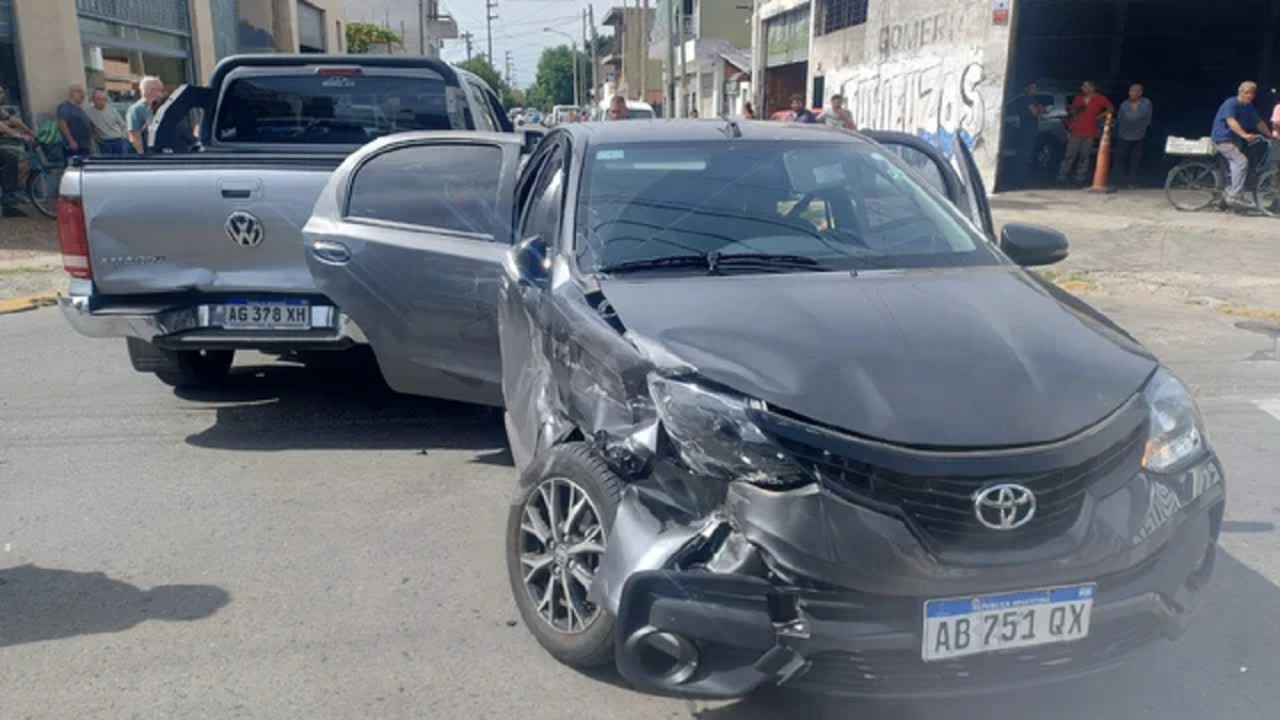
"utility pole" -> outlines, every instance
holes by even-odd
[[[649,33],[648,26],[649,0],[644,0],[640,14],[640,30],[639,44],[641,49],[640,58],[640,87],[638,99],[647,103],[647,67],[649,63]]]
[[[461,39],[465,41],[466,55],[468,61],[472,60],[472,47],[473,33],[468,31],[460,34]]]
[[[493,59],[493,44],[492,21],[498,19],[497,10],[498,3],[497,0],[485,0],[486,8],[487,53],[488,60],[492,63]]]
[[[664,21],[667,27],[667,55],[665,64],[666,86],[666,117],[671,118],[677,117],[676,113],[675,56],[677,5],[682,0],[667,0],[666,17]]]
[[[679,104],[681,111],[680,117],[688,117],[688,104],[689,94],[686,82],[686,55],[684,26],[687,19],[683,11],[683,0],[676,0],[677,6],[677,31],[680,39],[679,56],[679,91],[680,97]]]
[[[596,95],[599,90],[598,73],[599,60],[598,55],[598,43],[596,27],[594,19],[594,10],[592,5],[588,5],[588,18],[590,30],[590,47],[591,71],[590,76],[592,85],[590,93],[588,95],[588,100],[593,102],[597,99]]]
[[[505,53],[505,79],[508,85],[514,87],[514,72],[512,60],[511,51],[507,50]]]
[[[426,13],[425,0],[418,0],[418,21],[419,43],[419,55],[426,55]]]

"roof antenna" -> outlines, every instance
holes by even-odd
[[[723,130],[727,137],[736,138],[741,138],[742,134],[739,126],[736,120],[732,119],[727,113],[721,113],[718,118],[725,122],[727,127]]]

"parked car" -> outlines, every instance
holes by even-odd
[[[1139,648],[1183,632],[1212,572],[1225,495],[1224,477],[1189,390],[1139,343],[1091,307],[1025,268],[1059,262],[1069,249],[1061,233],[1012,223],[996,235],[979,175],[963,144],[952,161],[915,136],[762,122],[570,124],[549,132],[517,174],[523,146],[511,135],[442,133],[387,137],[357,152],[333,175],[305,232],[318,288],[365,327],[389,381],[433,394],[504,402],[507,433],[520,478],[506,529],[508,577],[523,623],[552,656],[579,668],[614,662],[627,680],[643,690],[699,697],[738,697],[772,683],[868,696],[949,695],[1058,680],[1106,667]]]
[[[125,338],[133,366],[173,385],[190,386],[217,382],[227,373],[236,351],[250,349],[279,353],[345,349],[365,341],[360,329],[314,283],[303,256],[301,230],[330,174],[350,153],[374,138],[423,129],[512,131],[495,93],[476,76],[431,59],[394,56],[234,56],[218,64],[209,87],[182,86],[156,114],[149,141],[153,154],[126,158],[92,157],[68,169],[62,180],[58,227],[64,265],[72,277],[68,294],[59,300],[65,316],[79,333],[98,338]],[[202,116],[202,153],[171,154],[178,125],[195,112]]]

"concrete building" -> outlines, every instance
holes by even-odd
[[[663,103],[662,61],[648,58],[647,48],[649,33],[653,26],[655,11],[649,7],[611,7],[602,20],[602,25],[612,29],[613,37],[609,48],[600,59],[601,72],[599,76],[602,86],[597,94],[602,100],[615,92],[621,94],[628,99],[645,101],[657,107]]]
[[[910,132],[929,139],[948,152],[960,141],[972,149],[987,186],[999,188],[1015,176],[1054,173],[1066,104],[1088,78],[1118,106],[1132,82],[1142,82],[1155,107],[1155,121],[1148,133],[1147,170],[1154,182],[1163,174],[1162,152],[1166,136],[1207,136],[1216,107],[1245,79],[1257,80],[1265,91],[1255,104],[1266,118],[1275,102],[1276,58],[1280,48],[1280,0],[1239,0],[1215,4],[1211,13],[1197,0],[757,0],[753,25],[753,95],[762,116],[786,107],[792,93],[803,94],[811,107],[822,107],[833,93],[843,93],[860,127]],[[1041,104],[1051,103],[1058,119],[1023,128],[1018,117],[1025,85],[1035,81]]]
[[[752,5],[734,0],[660,0],[657,5],[656,27],[651,35],[648,57],[666,66],[669,59],[674,60],[673,76],[675,87],[675,116],[687,117],[694,108],[703,116],[715,116],[725,112],[738,113],[747,98],[741,90],[750,76],[750,49],[752,45]],[[681,28],[673,33],[676,14],[681,18]],[[668,38],[675,34],[674,52],[669,51]]]
[[[346,15],[342,0],[0,0],[0,86],[4,87],[9,103],[32,122],[50,117],[69,85],[77,83],[105,87],[121,105],[133,98],[137,81],[144,75],[158,75],[169,85],[207,81],[218,60],[228,55],[245,52],[343,52]]]
[[[406,54],[439,57],[442,41],[458,38],[458,25],[452,16],[443,13],[438,0],[345,0],[347,19],[351,22],[369,23],[387,28],[396,33],[402,40],[401,46],[391,50],[391,54]]]

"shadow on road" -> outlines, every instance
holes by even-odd
[[[80,572],[42,568],[29,564],[0,570],[0,647],[86,635],[125,631],[147,620],[194,621],[210,617],[230,601],[230,595],[224,589],[207,585],[167,585],[145,590],[107,576],[101,572]]]
[[[223,385],[211,390],[176,390],[183,399],[215,406],[215,425],[186,439],[189,445],[204,448],[261,451],[304,449],[365,449],[430,451],[440,449],[481,450],[474,462],[511,465],[500,410],[399,394],[389,389],[373,363],[354,357],[347,363],[331,363],[316,367],[282,363],[236,367]]]
[[[1127,663],[1085,680],[1021,692],[933,702],[882,703],[815,696],[777,690],[766,691],[734,705],[700,710],[691,714],[700,720],[774,720],[778,718],[892,720],[1017,720],[1034,716],[1037,720],[1124,719],[1139,717],[1190,719],[1245,720],[1274,716],[1280,704],[1280,669],[1276,661],[1280,640],[1280,625],[1273,619],[1280,604],[1280,588],[1224,552],[1219,557],[1210,594],[1188,633],[1174,644],[1161,643],[1131,658]]]

